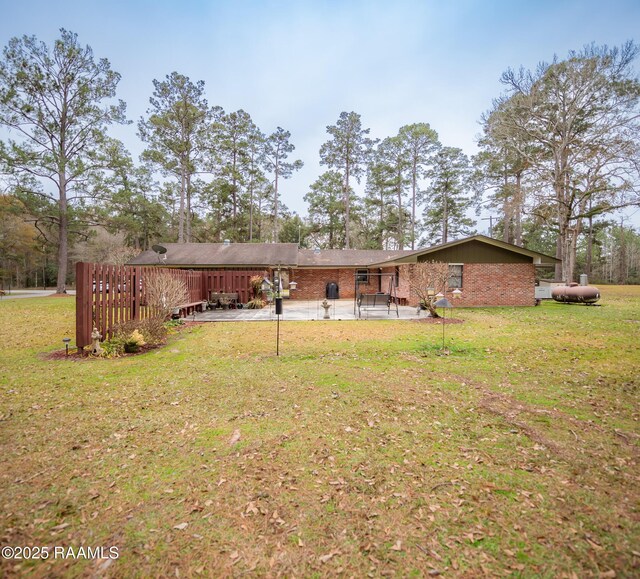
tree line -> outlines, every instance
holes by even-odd
[[[306,247],[331,248],[412,249],[474,233],[473,209],[491,213],[490,235],[562,258],[556,278],[570,281],[578,266],[594,273],[606,259],[602,251],[621,251],[628,264],[615,269],[634,279],[633,251],[639,232],[627,227],[628,234],[612,235],[610,218],[615,210],[638,203],[640,84],[631,69],[639,48],[631,42],[615,48],[591,46],[539,66],[535,71],[508,69],[500,78],[506,90],[482,117],[478,154],[469,159],[461,149],[442,145],[436,132],[426,121],[405,125],[393,136],[374,140],[357,112],[342,112],[334,125],[326,126],[327,139],[319,151],[320,164],[328,169],[299,194],[307,203],[308,215],[302,217],[290,211],[280,198],[281,183],[304,165],[295,155],[290,132],[281,127],[269,134],[262,131],[245,110],[228,112],[206,101],[204,83],[175,72],[155,81],[146,114],[137,120],[137,133],[145,147],[138,161],[109,132],[114,125],[128,123],[125,103],[116,98],[120,76],[104,58],[96,59],[91,48],[80,44],[76,34],[63,30],[51,47],[30,36],[10,39],[0,62],[0,123],[7,137],[0,140],[0,239],[2,276],[25,283],[56,281],[57,291],[63,291],[70,276],[67,265],[75,258],[117,261],[161,241],[194,242],[296,242]]]

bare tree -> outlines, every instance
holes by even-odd
[[[410,293],[418,298],[420,305],[428,309],[430,316],[434,318],[440,317],[435,308],[436,296],[439,293],[445,293],[448,285],[449,275],[449,271],[448,264],[440,262],[423,262],[414,264],[400,266],[401,270],[401,277],[409,280]]]
[[[145,278],[144,287],[147,305],[154,313],[154,317],[158,317],[163,319],[168,318],[171,314],[173,309],[188,301],[188,294],[186,284],[181,280],[166,272],[161,272],[156,274],[152,274]]]
[[[556,257],[563,261],[556,266],[556,277],[568,282],[573,280],[577,241],[583,226],[583,220],[633,203],[637,193],[640,122],[640,83],[633,75],[632,65],[640,50],[632,41],[618,48],[587,46],[580,52],[571,52],[568,59],[540,65],[535,72],[507,70],[500,80],[508,87],[509,93],[499,119],[503,132],[519,135],[514,142],[523,158],[531,167],[542,185],[537,203],[553,209],[552,218],[557,231]]]

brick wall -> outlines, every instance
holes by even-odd
[[[454,304],[462,306],[533,306],[535,302],[534,295],[535,268],[533,264],[484,264],[464,264],[463,269],[463,278],[462,297]],[[309,270],[299,269],[292,271],[291,279],[298,283],[297,289],[292,293],[291,298],[313,300],[326,298],[326,285],[330,282],[338,282],[340,298],[354,298],[354,269],[325,269]],[[417,305],[415,296],[410,296],[407,280],[401,278],[397,293],[399,297],[409,297],[409,305]],[[367,293],[374,293],[378,291],[378,276],[370,276],[369,284],[360,286],[361,290]],[[387,292],[389,277],[384,277],[381,290]],[[386,268],[382,271],[393,273],[396,268]],[[447,291],[447,297],[452,300],[451,291]]]
[[[463,269],[463,277],[462,298],[458,300],[460,305],[477,306],[491,305],[496,306],[535,306],[534,288],[535,282],[535,267],[532,263],[498,264],[478,263],[480,264],[464,264]]]
[[[290,279],[296,281],[298,285],[295,291],[291,293],[291,299],[300,299],[307,300],[324,299],[326,295],[326,287],[328,283],[335,281],[338,285],[340,298],[354,298],[355,290],[355,269],[323,269],[309,270],[303,269],[293,270]],[[378,275],[370,275],[368,284],[359,284],[359,290],[365,293],[375,293],[379,291]],[[388,291],[389,278],[384,276],[381,291]],[[395,268],[384,268],[383,272],[393,272]],[[377,272],[377,268],[369,271]]]

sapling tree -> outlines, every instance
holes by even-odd
[[[401,269],[401,277],[409,280],[410,293],[418,298],[420,306],[427,309],[431,317],[436,318],[440,317],[436,310],[435,303],[437,299],[436,297],[438,293],[444,294],[448,286],[449,274],[448,264],[440,262],[424,262],[399,266]]]
[[[160,272],[156,274],[152,273],[145,278],[144,287],[147,305],[153,313],[154,317],[165,319],[171,315],[173,309],[189,301],[187,289],[185,282],[174,276],[166,272]]]

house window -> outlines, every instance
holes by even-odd
[[[369,282],[369,270],[367,269],[360,269],[356,270],[356,281],[357,283],[368,284]]]
[[[463,264],[449,264],[449,274],[448,287],[451,289],[456,289],[454,288],[462,289],[463,283]]]

